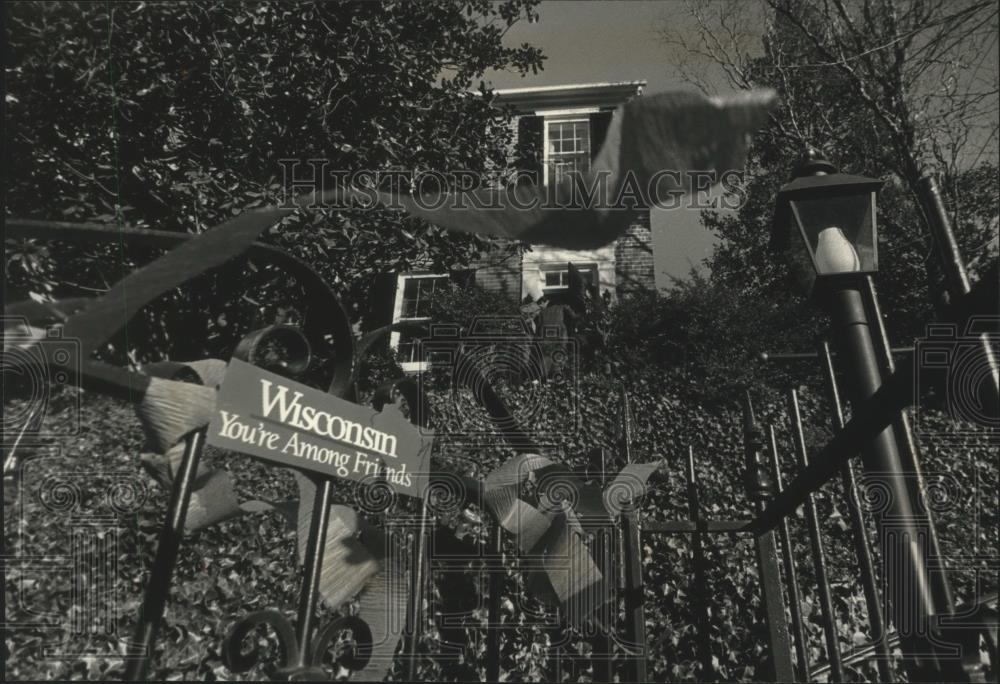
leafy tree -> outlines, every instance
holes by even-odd
[[[994,3],[966,0],[948,2],[944,0],[836,0],[733,2],[711,3],[695,0],[687,4],[696,29],[682,34],[666,26],[661,33],[666,43],[679,49],[681,68],[691,82],[710,90],[705,63],[719,67],[729,85],[738,88],[769,84],[780,91],[785,105],[772,124],[783,140],[800,150],[806,145],[839,144],[846,138],[875,141],[879,146],[867,150],[914,191],[921,174],[932,170],[954,182],[964,170],[996,156],[998,96],[997,72],[989,55],[995,55],[998,11]],[[761,27],[764,41],[759,45],[747,27]]]
[[[790,287],[786,269],[767,248],[776,192],[789,178],[805,147],[818,147],[845,172],[879,177],[887,181],[879,199],[880,268],[877,283],[893,341],[903,343],[922,333],[940,286],[934,270],[933,245],[916,197],[919,178],[926,173],[940,174],[959,241],[973,272],[997,254],[996,73],[982,59],[994,46],[998,13],[994,4],[973,2],[814,0],[810,2],[763,1],[758,3],[689,3],[696,30],[685,34],[664,27],[664,42],[678,49],[689,80],[709,90],[704,62],[717,64],[728,84],[735,88],[776,87],[783,101],[767,128],[754,135],[746,183],[736,189],[743,201],[736,213],[705,212],[704,225],[721,239],[709,261],[712,282],[742,292],[740,300],[772,302],[785,309],[786,338],[779,348],[811,348],[816,327],[797,318],[808,315],[799,294]],[[763,25],[763,42],[749,39],[746,26]],[[745,341],[753,344],[756,327],[750,326]],[[700,59],[700,72],[691,71],[694,57]]]
[[[492,92],[479,79],[489,69],[537,72],[544,57],[530,45],[506,47],[503,34],[521,18],[535,16],[535,0],[469,0],[464,2],[142,3],[13,3],[7,10],[7,165],[14,170],[7,195],[9,215],[199,232],[245,210],[276,203],[296,189],[292,181],[315,178],[309,159],[326,160],[325,171],[400,170],[405,183],[414,173],[466,169],[487,175],[503,173],[508,163],[509,114],[493,106]],[[294,216],[265,238],[307,260],[344,295],[356,318],[374,278],[380,273],[403,270],[419,260],[443,268],[470,259],[488,246],[482,238],[448,236],[432,226],[383,210],[347,212],[322,209]],[[8,283],[12,297],[57,297],[98,293],[151,256],[112,248],[23,243],[8,243]],[[227,297],[250,299],[242,319],[275,319],[276,274],[237,269],[196,292],[170,298],[148,317],[149,336],[155,338],[163,310],[185,311],[184,317],[212,327]],[[238,315],[227,312],[230,327]]]

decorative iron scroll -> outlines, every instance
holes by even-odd
[[[293,679],[325,678],[321,663],[341,635],[351,631],[358,648],[341,663],[368,679],[383,677],[398,643],[398,622],[387,624],[404,610],[409,599],[404,568],[398,557],[387,557],[385,533],[346,506],[332,506],[317,519],[317,483],[294,470],[300,493],[297,517],[288,502],[238,502],[228,472],[204,470],[180,467],[191,451],[189,436],[205,428],[214,409],[216,389],[226,364],[220,360],[151,364],[140,374],[89,359],[91,355],[144,306],[189,280],[244,253],[280,266],[303,285],[308,298],[305,331],[277,325],[250,333],[238,345],[233,356],[252,363],[264,363],[259,353],[266,342],[279,341],[290,353],[273,371],[294,376],[306,371],[313,352],[330,353],[322,338],[332,334],[335,354],[329,393],[353,397],[360,357],[395,326],[380,329],[355,342],[348,317],[336,296],[309,266],[284,251],[255,242],[258,235],[289,211],[269,210],[248,213],[198,236],[103,226],[15,220],[8,222],[11,237],[108,242],[176,248],[118,282],[102,299],[74,302],[70,313],[56,305],[13,307],[37,324],[49,317],[64,321],[63,334],[81,339],[82,353],[77,370],[86,387],[135,402],[148,440],[142,463],[161,484],[188,490],[192,504],[181,512],[181,525],[189,533],[244,512],[272,509],[298,521],[300,560],[308,543],[319,547],[322,560],[316,565],[319,593],[335,609],[360,592],[358,614],[341,616],[303,638],[280,611],[270,610],[250,614],[235,624],[223,647],[224,662],[235,672],[243,672],[257,664],[260,653],[242,651],[247,636],[268,625],[279,638],[281,675]],[[574,559],[580,570],[568,578],[547,563],[542,574],[529,578],[529,585],[539,598],[560,605],[568,622],[579,625],[608,600],[607,584],[584,543],[580,521],[591,517],[610,522],[640,496],[657,465],[628,465],[606,490],[537,454],[539,450],[485,377],[475,368],[465,379],[502,434],[519,455],[489,475],[484,483],[442,472],[430,489],[456,501],[480,494],[492,515],[516,540],[522,552]],[[404,377],[379,387],[372,400],[376,408],[401,398],[408,402],[411,423],[427,426],[430,404],[417,383]],[[537,504],[522,499],[520,487],[534,477],[542,494]],[[67,367],[66,360],[45,359],[49,365]],[[300,605],[300,615],[313,612],[315,605]]]
[[[76,312],[66,317],[60,306],[23,302],[7,307],[8,316],[23,315],[40,322],[47,316],[65,320],[63,336],[80,340],[81,373],[85,386],[133,401],[136,393],[143,394],[149,383],[149,377],[90,360],[92,353],[117,332],[142,308],[159,297],[206,272],[243,254],[274,264],[301,284],[306,294],[306,314],[303,331],[318,349],[324,349],[323,336],[330,333],[334,341],[334,371],[328,390],[333,394],[344,395],[350,386],[354,356],[354,339],[350,321],[338,298],[323,279],[306,263],[284,250],[255,241],[262,232],[294,210],[290,209],[269,209],[249,212],[198,235],[134,228],[124,230],[114,226],[14,219],[6,220],[7,237],[76,242],[99,242],[170,249],[166,255],[126,276],[101,298],[88,300],[77,298],[71,303]],[[51,365],[63,365],[50,360]]]
[[[323,552],[324,559],[321,592],[330,605],[337,607],[356,593],[362,591],[359,614],[338,616],[319,628],[309,643],[301,644],[291,621],[278,610],[271,609],[248,614],[235,623],[223,643],[222,656],[224,664],[234,673],[243,673],[258,664],[261,655],[255,641],[250,652],[244,651],[248,636],[265,624],[277,635],[279,650],[277,658],[279,677],[292,679],[328,679],[322,668],[325,656],[341,635],[350,632],[356,645],[353,652],[341,658],[341,664],[353,671],[360,671],[366,679],[382,679],[388,669],[387,661],[395,650],[399,639],[383,638],[376,644],[375,635],[388,636],[382,616],[389,611],[377,600],[385,595],[383,583],[379,581],[384,572],[380,564],[384,557],[385,537],[347,506],[333,506]],[[299,510],[312,510],[302,500]],[[376,624],[374,629],[362,615]],[[365,596],[370,594],[376,598],[366,601]],[[349,565],[345,560],[349,555],[352,559]],[[401,603],[405,606],[406,598],[403,594]],[[300,533],[300,550],[304,538]]]
[[[322,336],[332,334],[335,352],[330,392],[342,395],[353,393],[354,340],[348,316],[334,293],[308,265],[282,250],[254,242],[259,234],[292,209],[272,209],[248,213],[198,236],[142,230],[122,231],[114,227],[14,220],[7,222],[12,237],[76,241],[110,241],[158,247],[176,247],[167,254],[121,280],[100,300],[74,300],[71,315],[57,305],[30,303],[12,307],[14,314],[26,316],[29,333],[42,332],[32,326],[53,318],[64,323],[63,334],[80,340],[80,358],[44,358],[43,363],[76,371],[86,387],[135,402],[148,442],[143,464],[157,480],[173,488],[170,510],[179,525],[191,532],[242,512],[274,508],[287,515],[289,507],[265,502],[237,502],[229,474],[223,471],[196,472],[201,440],[197,440],[192,451],[188,436],[203,429],[214,405],[214,396],[226,364],[216,359],[184,364],[170,362],[148,365],[141,374],[90,360],[91,355],[145,305],[180,285],[245,252],[279,266],[302,285],[307,297],[305,333],[329,352]],[[278,371],[298,375],[308,367],[312,349],[306,336],[289,326],[273,326],[247,335],[237,347],[235,355],[249,361],[259,361],[257,353],[266,342],[277,340],[291,353]],[[135,654],[127,674],[144,679],[161,605],[165,597],[153,599],[148,591],[139,625],[139,642],[145,642],[144,652]],[[166,524],[159,544],[173,548],[164,554],[158,549],[154,570],[158,585],[155,594],[166,594],[176,558],[176,538],[168,540]],[[299,661],[297,649],[311,646],[297,643],[278,612],[255,615],[250,622],[272,624],[292,661]],[[335,622],[342,628],[352,627],[363,636],[358,619]],[[328,626],[313,652],[336,635]],[[245,666],[247,660],[232,652],[234,665]],[[309,519],[307,529],[313,535],[319,526]]]

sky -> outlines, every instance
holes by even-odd
[[[496,72],[489,75],[495,88],[541,86],[575,83],[646,80],[646,94],[675,89],[694,89],[683,78],[671,55],[672,50],[663,43],[658,31],[665,26],[678,29],[689,23],[683,0],[616,0],[606,1],[544,0],[538,7],[539,19],[538,23],[519,22],[505,35],[505,43],[512,46],[526,42],[541,48],[546,57],[543,72],[522,78],[515,73]],[[656,267],[656,282],[659,287],[669,286],[672,277],[683,278],[711,252],[715,238],[700,224],[700,211],[687,208],[668,210],[654,209],[651,219]],[[716,82],[721,90],[727,90],[722,75],[706,63],[705,70],[710,82]]]

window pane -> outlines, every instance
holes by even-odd
[[[430,303],[434,292],[439,284],[448,280],[447,276],[439,277],[410,277],[405,279],[404,284],[400,319],[419,318],[427,318],[430,314]]]
[[[561,291],[565,291],[569,286],[569,274],[568,270],[554,270],[542,272],[542,290],[543,294],[553,294]],[[593,287],[597,280],[596,265],[591,263],[589,264],[574,264],[585,287]]]
[[[421,361],[420,357],[419,335],[411,331],[401,331],[399,341],[397,348],[397,358],[399,362],[412,362]]]
[[[419,284],[419,279],[413,278],[406,278],[404,281],[404,299],[413,299],[416,295]]]
[[[403,276],[402,293],[400,311],[398,317],[394,318],[394,322],[412,320],[425,321],[430,318],[432,297],[438,288],[449,282],[449,276]],[[427,332],[404,330],[400,331],[396,351],[398,361],[402,363],[422,362],[428,360],[423,355],[417,341],[425,336]]]
[[[413,278],[406,278],[404,282],[403,299],[401,313],[401,318],[409,318],[414,316],[414,312],[418,295],[419,281]]]
[[[548,122],[549,146],[547,164],[547,175],[550,183],[558,183],[571,174],[583,172],[589,170],[590,156],[590,145],[589,124],[587,120],[582,121],[556,121]]]

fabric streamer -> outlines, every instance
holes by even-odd
[[[403,542],[398,538],[387,536],[385,531],[373,525],[351,508],[343,505],[335,505],[330,507],[330,516],[324,549],[319,588],[323,598],[332,609],[340,609],[344,603],[357,596],[357,616],[367,624],[371,632],[372,646],[363,653],[371,658],[358,674],[360,681],[382,681],[389,670],[404,629],[409,591]],[[316,490],[316,486],[310,478],[294,470],[300,496],[298,512],[298,556],[300,564],[304,562]]]
[[[367,521],[347,506],[331,506],[320,580],[320,594],[332,608],[337,609],[357,595],[359,616],[371,630],[372,645],[365,653],[371,658],[360,674],[362,680],[382,679],[390,668],[405,625],[408,590],[404,545]],[[216,359],[202,362],[154,364],[150,372],[178,379],[153,378],[145,398],[137,410],[147,436],[147,450],[141,457],[142,464],[159,483],[170,487],[183,453],[185,435],[206,425],[214,408],[214,395],[223,376],[226,364]],[[301,472],[292,470],[300,493],[299,501],[277,503],[258,500],[240,502],[235,492],[231,475],[225,470],[198,470],[185,525],[187,533],[193,533],[217,523],[249,512],[276,511],[297,522],[298,532],[298,563],[303,564],[317,486]],[[206,408],[207,391],[212,394],[210,405]]]
[[[269,208],[244,213],[169,251],[166,255],[135,271],[116,283],[109,291],[66,322],[63,335],[80,341],[82,359],[88,359],[95,350],[145,306],[166,292],[181,285],[196,276],[220,265],[245,252],[263,231],[295,209]]]
[[[206,426],[214,413],[217,391],[227,365],[224,361],[212,359],[188,363],[164,362],[148,365],[141,374],[94,361],[87,358],[141,308],[169,290],[247,250],[262,231],[293,209],[279,209],[248,213],[185,242],[145,268],[128,275],[99,300],[84,299],[61,303],[24,302],[16,308],[24,322],[17,342],[40,348],[32,343],[46,336],[41,324],[65,323],[62,335],[80,338],[82,363],[79,370],[84,381],[102,381],[88,386],[134,402],[147,442],[139,462],[153,479],[170,490],[183,457],[185,436]],[[332,516],[321,585],[324,598],[336,608],[359,592],[370,579],[374,587],[361,593],[359,606],[374,634],[370,660],[365,670],[366,678],[387,670],[403,629],[407,596],[404,565],[396,553],[387,559],[377,529],[366,525],[363,545],[356,538],[358,516],[339,506],[339,514]],[[293,528],[298,520],[304,520],[298,543],[304,549],[316,486],[294,470],[302,498],[299,502],[239,501],[231,473],[221,469],[207,469],[201,464],[194,480],[184,528],[188,535],[245,513],[275,511],[286,517]],[[350,379],[350,362],[333,379],[337,388]],[[353,359],[353,338],[345,351]]]
[[[450,197],[438,195],[417,198],[380,191],[380,201],[389,206],[402,206],[406,212],[452,231],[508,238],[568,249],[595,249],[611,243],[633,223],[638,213],[648,207],[646,201],[665,200],[691,192],[691,173],[715,173],[716,184],[725,172],[741,172],[746,162],[747,136],[763,124],[778,101],[775,91],[764,89],[711,98],[692,92],[668,92],[634,98],[615,111],[605,139],[592,164],[582,178],[565,178],[555,189],[555,197],[545,197],[546,188],[539,185],[520,185],[511,190],[482,189]],[[585,191],[595,188],[597,201],[584,202]]]
[[[610,581],[601,572],[584,540],[587,526],[591,524],[606,528],[624,511],[646,493],[648,480],[661,464],[634,464],[625,466],[607,488],[587,482],[585,478],[538,454],[518,454],[487,475],[483,487],[483,501],[501,527],[514,536],[521,556],[541,559],[542,571],[528,570],[525,582],[531,594],[547,605],[560,607],[567,623],[579,629],[611,600]],[[538,488],[538,506],[531,504],[521,496],[528,481]]]
[[[147,304],[191,279],[254,248],[283,256],[282,252],[254,242],[261,233],[300,206],[312,205],[315,199],[248,212],[185,241],[160,258],[123,278],[100,299],[75,301],[64,305],[22,306],[25,317],[63,324],[63,337],[80,341],[80,366],[72,368],[89,387],[134,401],[148,443],[140,462],[161,485],[171,486],[182,456],[184,436],[207,425],[215,409],[216,391],[226,364],[217,360],[149,367],[149,373],[137,373],[92,361],[90,357]],[[545,572],[537,592],[559,602],[569,623],[580,626],[607,598],[606,585],[583,540],[581,519],[596,514],[612,518],[641,495],[655,465],[624,470],[607,491],[579,486],[557,464],[532,452],[538,451],[489,384],[477,375],[468,382],[504,436],[521,453],[488,477],[482,488],[488,507],[503,527],[516,537],[521,553],[541,555]],[[770,90],[715,100],[689,94],[666,94],[632,100],[617,111],[591,170],[591,177],[606,176],[615,194],[628,176],[642,183],[664,169],[724,171],[743,167],[747,133],[760,125],[776,101]],[[360,591],[358,607],[372,631],[371,659],[361,673],[365,679],[385,673],[405,624],[407,592],[406,572],[400,545],[346,507],[336,507],[328,530],[320,592],[335,608]],[[563,247],[586,249],[608,244],[630,224],[634,210],[574,206],[527,210],[438,212],[424,210],[410,198],[401,198],[409,212],[452,230],[503,236]],[[185,530],[193,532],[245,512],[273,510],[290,515],[290,503],[239,502],[230,473],[218,469],[197,472]],[[519,489],[531,478],[557,473],[565,495],[551,496],[546,490],[537,507],[521,498]],[[302,520],[310,520],[316,485],[296,472],[300,495],[297,514],[288,516],[299,523],[300,558],[306,538]],[[50,222],[13,221],[30,237],[65,235],[80,238],[87,229]],[[334,394],[348,393],[353,375],[353,354],[338,348],[338,369],[330,389]],[[310,269],[283,255],[323,297],[331,293]],[[341,307],[336,343],[354,348],[349,323]],[[556,196],[566,199],[573,187],[559,186]],[[539,198],[539,188],[523,188],[517,191]],[[41,331],[28,323],[28,340]],[[46,357],[46,365],[71,367]],[[92,231],[107,237],[103,226]],[[171,241],[175,236],[151,236]]]
[[[164,362],[148,366],[145,371],[154,378],[137,412],[147,438],[146,450],[140,456],[140,462],[150,476],[169,491],[177,474],[184,452],[184,436],[206,424],[214,410],[216,392],[224,376],[227,363],[216,358],[187,363]],[[206,469],[200,463],[192,487],[191,498],[185,520],[185,531],[191,534],[222,521],[247,513],[273,510],[289,517],[289,503],[275,503],[258,500],[239,502],[231,473],[220,469]]]
[[[79,342],[79,354],[72,354],[68,362],[46,357],[45,365],[65,368],[77,374],[84,387],[134,402],[140,401],[148,386],[148,376],[91,360],[92,355],[149,303],[206,272],[244,254],[267,261],[281,267],[303,285],[310,310],[317,314],[308,316],[305,325],[319,338],[331,333],[337,347],[330,393],[343,395],[352,372],[354,338],[348,317],[336,295],[316,272],[291,253],[255,241],[260,234],[297,209],[326,201],[327,196],[314,194],[292,199],[291,205],[252,210],[196,235],[91,224],[69,224],[62,222],[9,219],[7,225],[12,238],[120,243],[169,248],[167,253],[119,281],[100,298],[75,298],[54,302],[19,301],[7,308],[17,317],[5,321],[5,349],[8,343],[7,325],[22,320],[28,325],[17,325],[12,331],[15,344],[45,351],[46,345],[31,344],[28,340],[44,338],[43,325],[63,324],[62,337]]]

